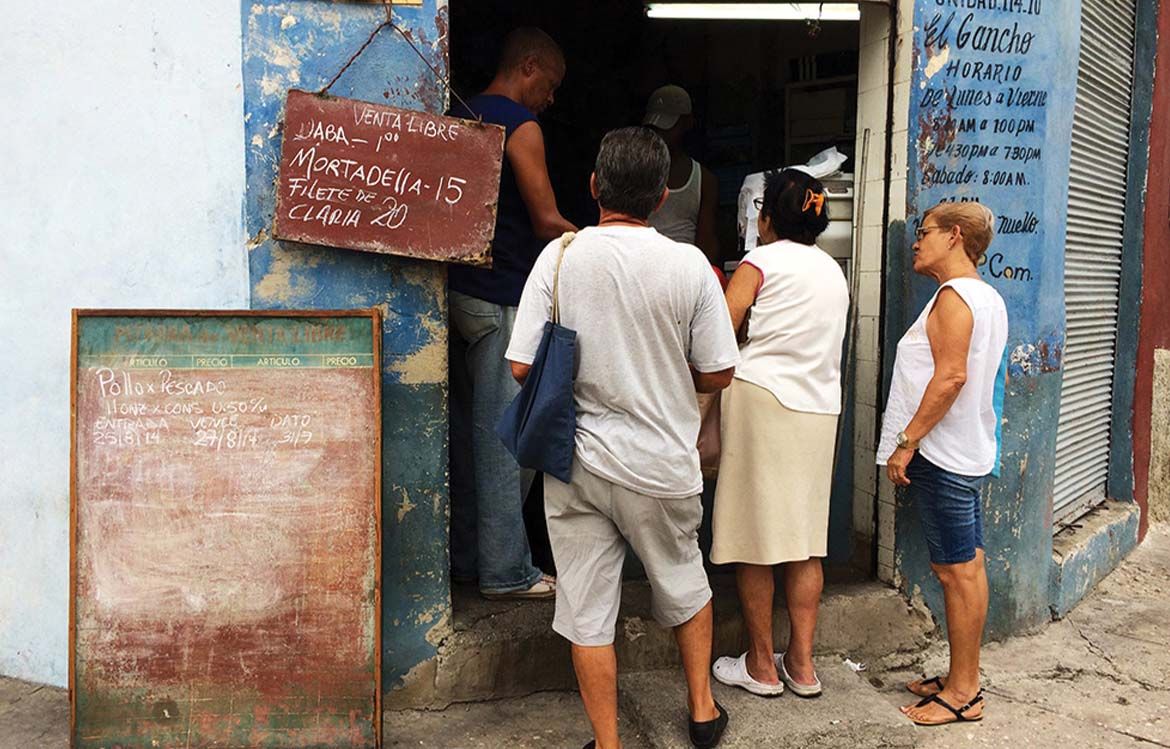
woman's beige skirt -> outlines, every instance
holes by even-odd
[[[713,515],[713,544],[710,561],[719,564],[735,562],[768,565],[826,556],[829,509],[837,416],[793,411],[785,407],[769,390],[737,378],[721,395],[721,453]]]

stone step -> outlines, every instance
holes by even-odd
[[[576,689],[567,642],[551,630],[553,602],[496,602],[482,600],[471,586],[458,586],[453,590],[454,614],[452,626],[438,643],[438,656],[418,666],[406,677],[404,687],[386,692],[384,705],[389,709],[422,708],[439,709],[454,703],[522,696],[540,691]],[[817,635],[817,653],[841,653],[859,661],[924,648],[935,626],[927,615],[909,606],[895,590],[875,582],[829,585],[823,596]],[[660,628],[650,615],[650,591],[645,580],[624,583],[616,641],[620,672],[629,673],[675,667],[679,659],[671,630]],[[733,575],[713,574],[711,580],[715,603],[714,649],[717,654],[740,653],[745,642]],[[787,639],[787,614],[781,605],[775,616],[776,643],[781,646]]]
[[[823,696],[813,699],[803,699],[788,693],[776,698],[760,698],[740,689],[713,683],[714,698],[728,711],[730,721],[719,749],[782,747],[797,749],[872,749],[917,746],[914,726],[836,656],[817,659],[818,674],[824,686]],[[686,688],[681,668],[621,675],[619,694],[623,715],[627,716],[633,730],[655,749],[690,749],[686,725]]]

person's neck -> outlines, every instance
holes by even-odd
[[[523,86],[521,81],[512,76],[502,74],[498,74],[482,93],[485,95],[494,95],[503,96],[517,103],[522,103]]]
[[[638,218],[628,214],[616,211],[609,211],[601,208],[598,226],[631,226],[644,228],[649,226],[647,219]]]
[[[980,278],[978,272],[974,265],[968,261],[951,263],[934,274],[936,280],[940,285],[959,278]]]

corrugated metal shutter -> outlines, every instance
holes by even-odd
[[[1067,327],[1056,454],[1054,498],[1054,531],[1059,529],[1104,499],[1109,457],[1114,361],[1129,149],[1136,9],[1134,0],[1082,0],[1081,43],[1073,131],[1065,267],[1065,292]]]

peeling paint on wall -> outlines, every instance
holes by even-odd
[[[986,632],[999,638],[1048,618],[1048,577],[1051,560],[1051,501],[1065,325],[1063,283],[1065,220],[1072,120],[1079,46],[1080,3],[982,6],[960,9],[921,0],[914,7],[906,225],[891,225],[887,262],[885,345],[890,351],[937,287],[910,271],[910,248],[923,211],[941,201],[981,201],[997,214],[996,236],[978,271],[1005,298],[1010,324],[1007,355],[1008,375],[1002,418],[1001,475],[987,480],[982,498],[988,571],[993,596]],[[896,563],[907,595],[921,595],[937,618],[943,617],[942,594],[931,572],[915,509],[900,492],[896,512]],[[1028,43],[980,49],[976,39],[1006,28]]]
[[[382,4],[295,2],[242,2],[246,180],[245,231],[252,241],[248,245],[254,308],[334,308],[379,307],[383,312],[383,683],[389,687],[435,656],[439,633],[448,628],[446,441],[446,271],[442,265],[373,254],[281,242],[270,239],[285,93],[292,86],[313,91],[323,87],[385,18]],[[413,51],[392,30],[383,30],[330,90],[333,95],[440,113],[446,109],[446,90]],[[427,0],[419,6],[394,6],[394,17],[441,75],[447,69],[446,2]]]

